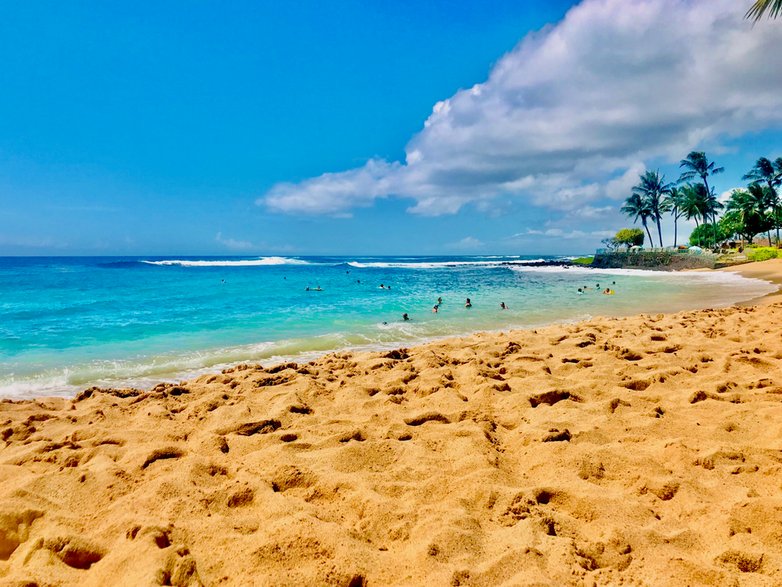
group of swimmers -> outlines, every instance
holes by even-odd
[[[577,293],[582,294],[586,293],[590,289],[588,286],[578,287]],[[601,293],[605,295],[614,295],[615,291],[610,288],[605,288]],[[595,285],[595,289],[600,290],[600,285],[599,283]],[[617,283],[613,280],[612,285],[614,285]]]

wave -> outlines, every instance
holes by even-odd
[[[311,262],[299,259],[287,257],[263,257],[256,259],[226,260],[184,260],[176,259],[151,261],[153,260],[142,260],[141,263],[160,266],[202,267],[236,267],[259,266],[302,265],[313,265]]]
[[[498,260],[494,261],[451,261],[429,262],[363,262],[353,261],[347,262],[347,265],[356,268],[384,268],[417,269],[454,268],[469,267],[513,267],[520,263],[527,264],[545,263],[551,259],[543,259],[538,259],[503,261]],[[496,257],[499,259],[506,259],[506,257]]]

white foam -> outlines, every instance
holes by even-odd
[[[143,260],[142,263],[161,266],[203,267],[235,267],[258,266],[300,265],[311,265],[312,263],[299,259],[287,257],[263,257],[256,259],[234,260],[180,260],[176,259],[155,261]]]
[[[402,262],[361,262],[353,261],[346,263],[350,266],[356,268],[385,268],[418,269],[450,268],[465,267],[513,267],[512,263],[544,263],[546,259],[531,259],[520,261],[452,261],[430,262],[412,262],[408,263]]]

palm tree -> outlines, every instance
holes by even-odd
[[[673,246],[677,248],[678,232],[678,219],[686,215],[682,208],[685,204],[685,197],[682,190],[676,187],[671,187],[665,199],[665,205],[673,217],[674,221],[674,241]]]
[[[681,188],[681,201],[679,207],[682,215],[688,220],[695,220],[696,226],[699,226],[699,219],[705,217],[708,206],[708,199],[704,185],[699,184],[687,184]]]
[[[757,214],[762,220],[763,227],[766,231],[770,247],[772,242],[771,237],[771,223],[767,212],[771,205],[773,191],[767,187],[763,186],[758,183],[752,183],[747,187],[747,192]]]
[[[633,218],[634,223],[640,220],[649,237],[650,242],[653,246],[653,241],[649,230],[647,221],[651,214],[648,202],[637,193],[634,193],[626,199],[625,204],[621,207],[621,211],[628,216]]]
[[[708,197],[718,204],[711,212],[713,213],[714,227],[714,239],[716,242],[716,211],[722,207],[716,199],[708,183],[708,177],[724,172],[724,167],[716,167],[714,162],[710,162],[704,152],[693,151],[689,153],[687,157],[680,162],[680,168],[686,169],[680,174],[679,183],[692,180],[699,176],[702,181]]]
[[[652,219],[657,225],[660,247],[663,247],[661,229],[661,222],[662,214],[670,210],[665,196],[670,193],[672,184],[665,182],[665,177],[657,171],[647,171],[639,176],[640,180],[639,184],[633,187],[633,194],[636,194],[646,202]],[[654,243],[650,240],[653,246]]]
[[[768,10],[770,18],[775,18],[782,13],[782,0],[757,0],[748,11],[745,16],[745,18],[752,19],[756,22],[760,20]]]
[[[768,193],[769,205],[772,210],[772,216],[775,220],[779,217],[781,208],[780,201],[776,188],[782,185],[782,156],[773,161],[761,156],[750,171],[742,177],[743,179],[752,181],[754,183],[765,182],[768,189]],[[776,241],[778,246],[780,239],[779,228],[779,223],[775,221],[773,223],[776,230]],[[768,243],[771,244],[770,238]]]
[[[680,174],[679,183],[692,181],[695,177],[700,177],[705,187],[707,192],[711,192],[708,182],[708,177],[724,172],[724,167],[715,167],[715,163],[709,161],[704,152],[699,152],[693,151],[688,154],[687,158],[680,160],[680,168],[686,169]]]
[[[766,212],[768,201],[768,195],[767,188],[756,183],[751,185],[746,189],[738,189],[733,191],[727,203],[726,209],[728,214],[735,213],[739,220],[743,233],[751,244],[755,235],[769,228]]]

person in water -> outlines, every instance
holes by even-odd
[[[379,287],[379,289],[385,289],[385,285],[381,283]]]
[[[502,303],[501,301],[500,306],[502,310],[506,310],[507,308],[506,304],[503,301]]]
[[[433,314],[434,313],[438,313],[439,309],[439,305],[437,304],[435,304],[432,309]]]
[[[437,302],[438,304],[442,304],[442,297],[438,297]]]
[[[465,308],[471,308],[472,306],[470,298],[468,298],[466,299]]]
[[[577,293],[583,295],[584,293],[585,292],[581,289],[583,288],[578,288]]]
[[[403,313],[402,317],[403,319],[403,321],[409,321],[410,319],[407,313]]]

